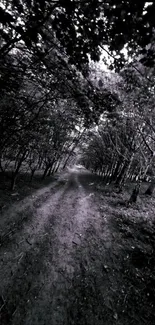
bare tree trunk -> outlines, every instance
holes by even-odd
[[[30,182],[32,182],[36,169],[32,169],[31,172]]]
[[[155,179],[153,179],[150,184],[145,193],[147,195],[152,196],[153,192],[154,192],[155,184]]]
[[[129,200],[129,204],[136,203],[137,201],[138,196],[140,191],[140,184],[141,186],[140,182],[138,182],[133,190],[133,191]]]
[[[49,169],[49,165],[48,164],[45,168],[44,173],[43,171],[42,179],[44,180],[47,174]]]
[[[40,170],[41,168],[43,163],[43,159],[41,158],[39,158],[38,167]]]
[[[56,173],[58,170],[60,166],[61,162],[61,159],[59,162],[58,161],[54,167],[54,169],[53,173]]]
[[[25,150],[22,156],[16,165],[16,168],[14,172],[12,172],[11,182],[10,189],[13,190],[14,190],[17,177],[18,174],[22,164],[26,156],[27,150]]]
[[[113,174],[113,181],[115,182],[118,176],[118,174],[120,166],[120,159],[117,163],[116,165],[115,163],[115,168]]]
[[[48,171],[48,172],[47,176],[50,177],[51,175],[52,170],[52,166],[51,166]]]
[[[17,177],[17,173],[12,173],[11,181],[10,190],[13,191],[14,190]]]
[[[124,165],[123,165],[119,175],[118,176],[116,180],[116,184],[118,185],[121,184],[122,181],[125,173],[127,169],[128,165],[128,163],[126,162],[124,162]]]
[[[0,169],[2,172],[3,174],[4,172],[2,165],[2,162],[0,158]]]

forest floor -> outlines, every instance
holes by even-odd
[[[27,196],[15,192],[13,196],[7,194],[1,201],[0,232],[0,325],[7,325],[114,325],[150,325],[155,324],[155,198],[148,198],[141,194],[137,204],[127,207],[124,202],[130,197],[131,187],[125,189],[124,193],[117,194],[111,186],[103,185],[101,178],[77,167],[65,173],[51,183],[42,188],[33,189]]]

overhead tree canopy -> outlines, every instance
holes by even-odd
[[[125,61],[124,53],[119,52],[126,46],[128,53],[131,57],[138,53],[143,54],[143,62],[148,65],[153,65],[155,56],[154,49],[150,46],[154,43],[155,13],[155,5],[154,1],[148,2],[141,0],[130,0],[126,1],[118,0],[110,0],[106,1],[94,0],[67,0],[43,1],[37,0],[33,1],[29,0],[11,0],[13,1],[5,0],[0,7],[0,16],[1,28],[0,30],[1,44],[0,54],[3,55],[12,49],[22,40],[28,48],[34,51],[38,51],[43,54],[45,51],[45,29],[57,38],[67,53],[71,62],[82,68],[83,64],[88,64],[88,53],[93,60],[99,60],[101,51],[101,47],[108,46],[109,51],[118,56],[113,65],[121,68]]]

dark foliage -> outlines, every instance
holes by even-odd
[[[153,1],[146,7],[146,1],[135,1],[131,0],[127,1],[115,0],[104,1],[94,0],[89,1],[81,0],[77,0],[73,1],[69,0],[49,1],[21,1],[17,0],[9,1],[5,0],[6,8],[0,7],[0,18],[3,28],[1,31],[1,48],[0,53],[4,55],[14,47],[21,40],[25,43],[28,48],[36,51],[36,46],[39,51],[38,42],[42,43],[42,54],[44,51],[44,37],[42,33],[43,27],[48,25],[54,31],[57,38],[70,57],[70,62],[76,64],[79,68],[88,63],[88,53],[93,60],[99,60],[100,56],[100,46],[108,45],[111,52],[116,51],[119,56],[113,63],[120,69],[125,61],[124,55],[120,52],[126,44],[131,57],[136,52],[140,52],[144,54],[143,63],[151,67],[154,63],[154,51],[144,48],[153,41],[153,30],[155,26],[154,13],[155,15],[155,4]],[[11,4],[11,10],[9,9]]]

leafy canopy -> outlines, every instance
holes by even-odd
[[[145,47],[153,42],[154,37],[155,19],[155,5],[154,1],[148,2],[141,0],[130,0],[126,1],[120,0],[108,0],[104,1],[100,0],[57,0],[53,1],[39,0],[6,0],[0,8],[0,20],[1,26],[0,30],[1,46],[0,51],[1,55],[11,50],[18,42],[23,41],[29,49],[44,51],[44,39],[43,26],[48,28],[58,40],[65,50],[69,57],[71,62],[80,68],[84,64],[88,64],[88,53],[93,60],[99,60],[101,50],[101,46],[108,46],[111,53],[114,53],[118,56],[114,63],[120,67],[125,61],[124,54],[120,52],[125,46],[130,56],[132,56],[139,52],[145,54],[145,63],[152,66],[154,62],[154,51]]]

